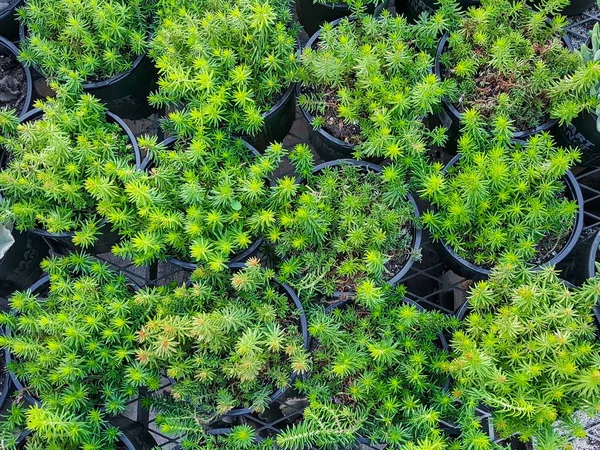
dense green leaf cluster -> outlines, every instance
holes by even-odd
[[[415,233],[415,207],[408,199],[405,169],[396,164],[387,165],[381,172],[345,163],[313,173],[314,166],[312,153],[306,145],[298,145],[289,156],[304,180],[297,184],[292,177],[284,177],[276,181],[271,201],[279,214],[276,226],[270,229],[268,239],[276,245],[276,252],[283,260],[279,272],[281,279],[294,287],[303,298],[313,298],[319,294],[331,294],[337,291],[351,295],[356,293],[357,301],[368,308],[382,302],[385,282],[395,276],[410,258],[417,258],[421,255],[413,253],[412,243]]]
[[[22,231],[40,227],[52,233],[76,232],[75,242],[85,248],[95,241],[100,217],[96,211],[97,202],[95,192],[99,189],[107,189],[106,198],[115,195],[118,184],[110,189],[105,185],[110,177],[117,173],[125,180],[136,172],[134,153],[131,143],[121,127],[107,119],[106,111],[98,99],[88,94],[82,94],[80,85],[75,82],[75,88],[70,83],[53,85],[58,92],[57,96],[35,104],[44,112],[39,119],[33,119],[20,124],[14,114],[0,110],[0,144],[6,152],[6,166],[0,173],[0,191],[6,201],[2,209],[2,220],[13,220],[17,229]]]
[[[306,374],[310,367],[310,360],[300,328],[299,309],[274,280],[274,271],[261,268],[259,259],[249,259],[246,267],[232,274],[222,273],[217,275],[197,274],[199,280],[188,287],[171,288],[161,287],[138,292],[135,300],[137,304],[152,310],[156,308],[157,314],[143,326],[138,334],[142,348],[138,352],[138,359],[148,368],[165,369],[168,376],[176,381],[171,394],[181,402],[183,408],[193,407],[196,423],[205,423],[236,408],[250,408],[257,411],[265,410],[274,391],[289,385],[292,373]]]
[[[579,207],[576,201],[566,197],[566,186],[563,178],[570,168],[581,157],[577,150],[558,147],[548,133],[537,134],[524,141],[511,141],[513,128],[505,118],[498,117],[490,134],[485,131],[486,125],[477,110],[467,110],[464,116],[464,128],[458,143],[460,158],[447,172],[440,164],[433,165],[430,173],[422,178],[420,194],[436,208],[422,215],[422,222],[431,232],[435,239],[442,240],[460,256],[477,265],[490,267],[502,259],[530,261],[540,264],[549,260],[565,245],[565,239],[574,227]]]
[[[140,171],[131,176],[127,173],[120,174],[109,184],[104,183],[98,194],[99,203],[98,208],[107,219],[126,238],[112,250],[116,255],[131,259],[139,266],[170,257],[199,263],[214,271],[224,270],[232,256],[246,249],[275,222],[275,213],[267,203],[270,192],[268,178],[276,169],[285,152],[281,145],[273,144],[260,156],[255,156],[241,139],[235,139],[220,130],[177,140],[170,149],[156,143],[156,138],[140,138],[140,145],[148,151],[151,158],[149,169],[145,172]],[[119,195],[112,195],[112,189],[118,190]]]
[[[20,60],[35,67],[48,77],[62,77],[74,70],[82,80],[89,82],[106,79],[130,69],[137,56],[143,54],[146,50],[154,0],[28,0],[19,11],[21,22],[26,28],[26,39],[21,42]]]
[[[344,19],[336,26],[324,24],[315,48],[306,47],[303,52],[299,76],[302,86],[302,94],[299,98],[299,104],[314,116],[312,124],[314,128],[322,128],[335,137],[350,144],[361,144],[357,150],[361,156],[384,156],[393,160],[402,160],[409,166],[418,164],[431,143],[440,144],[444,142],[442,130],[428,131],[422,123],[423,117],[439,109],[442,97],[448,94],[448,82],[440,82],[432,72],[433,58],[419,47],[421,34],[402,16],[394,17],[386,11],[379,17],[365,16],[357,20]]]
[[[458,28],[450,33],[448,46],[441,56],[442,79],[457,82],[457,89],[449,96],[450,100],[461,113],[468,108],[475,108],[487,119],[493,119],[499,116],[506,116],[515,122],[517,130],[522,131],[540,126],[550,118],[550,110],[559,111],[563,106],[562,102],[570,99],[568,95],[550,97],[550,90],[553,84],[570,74],[578,67],[579,58],[568,49],[562,39],[567,20],[558,13],[569,0],[543,0],[533,9],[528,6],[526,0],[482,0],[480,7],[469,9]]]
[[[273,3],[267,0],[238,0],[231,2],[201,2],[202,7],[209,3],[213,8],[196,7],[192,4],[179,8],[170,8],[163,16],[151,45],[150,54],[155,61],[160,75],[158,90],[148,98],[153,105],[184,107],[183,110],[170,113],[169,117],[184,134],[189,135],[204,127],[226,127],[236,133],[256,134],[263,126],[263,115],[271,109],[295,79],[297,66],[297,55],[296,28],[290,25],[291,13],[283,14],[284,9],[279,2]]]
[[[504,437],[518,432],[524,441],[536,436],[536,448],[551,449],[567,448],[564,441],[552,432],[552,423],[558,419],[568,419],[575,410],[581,409],[595,415],[600,412],[600,346],[596,341],[596,328],[592,321],[592,309],[600,294],[600,278],[589,279],[581,288],[571,289],[562,282],[553,268],[544,268],[539,271],[534,271],[523,266],[505,264],[496,267],[488,280],[477,283],[469,295],[470,312],[459,331],[455,332],[452,344],[456,356],[448,365],[461,397],[479,400],[493,409],[495,428]]]
[[[118,431],[107,424],[107,417],[124,412],[127,402],[135,397],[142,386],[158,389],[160,380],[157,372],[136,362],[137,331],[148,319],[150,311],[134,302],[133,289],[124,276],[111,271],[107,265],[84,255],[73,254],[67,257],[44,260],[43,267],[50,277],[50,282],[44,291],[34,294],[29,291],[15,293],[9,301],[14,313],[0,314],[0,323],[10,329],[10,335],[0,337],[0,346],[8,349],[13,359],[7,367],[24,384],[28,393],[39,400],[41,404],[28,407],[15,416],[36,436],[28,441],[27,450],[42,442],[49,449],[76,450],[83,448],[93,450],[112,450]],[[14,420],[2,423],[4,433],[15,424]]]
[[[414,305],[403,303],[401,297],[389,296],[382,307],[370,313],[346,304],[335,309],[331,313],[317,312],[310,318],[309,331],[313,340],[312,347],[314,366],[309,380],[297,382],[298,390],[308,396],[309,404],[302,420],[277,436],[276,443],[284,450],[353,448],[358,437],[366,438],[375,444],[387,444],[390,449],[443,449],[454,448],[439,427],[439,420],[455,417],[457,412],[451,395],[444,390],[446,375],[443,368],[449,357],[447,350],[442,349],[438,338],[441,332],[454,324],[455,320],[440,313],[421,312]]]

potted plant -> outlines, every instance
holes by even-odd
[[[450,134],[453,139],[458,136],[459,123],[466,109],[475,109],[490,123],[500,116],[506,116],[515,123],[514,137],[520,139],[551,129],[559,120],[551,117],[551,111],[559,109],[570,99],[568,93],[560,97],[550,96],[551,87],[561,79],[573,73],[578,65],[578,57],[571,52],[572,48],[570,42],[564,33],[565,17],[558,15],[562,1],[542,0],[536,10],[527,7],[524,0],[513,2],[509,1],[483,0],[480,7],[470,9],[463,19],[458,30],[445,34],[439,44],[435,65],[436,74],[440,79],[453,82],[457,85],[444,100],[445,110],[440,116],[443,125],[451,129]]]
[[[306,319],[299,299],[289,286],[276,282],[273,270],[261,268],[259,259],[251,258],[245,263],[234,263],[230,266],[234,273],[221,272],[215,275],[199,270],[195,274],[196,283],[176,288],[161,287],[140,292],[136,298],[136,304],[158,312],[138,332],[139,349],[136,356],[144,368],[165,370],[168,377],[173,380],[171,395],[186,411],[190,408],[195,411],[194,421],[199,428],[221,416],[233,417],[264,410],[269,404],[281,397],[296,377],[309,372],[310,364]]]
[[[29,230],[53,243],[59,252],[74,251],[78,245],[95,254],[108,252],[118,238],[96,212],[98,192],[109,198],[119,185],[110,176],[115,172],[133,174],[141,162],[139,149],[132,133],[122,120],[105,109],[95,97],[82,93],[76,82],[59,86],[56,82],[53,87],[58,91],[57,97],[36,102],[36,108],[20,119],[8,112],[0,112],[0,126],[3,134],[0,138],[0,146],[4,149],[0,177],[0,192],[5,200],[1,212],[2,223],[12,220],[16,229],[21,232]]]
[[[17,48],[6,38],[0,36],[0,110],[14,110],[18,116],[23,116],[30,109],[32,100],[33,84],[31,73],[29,68],[20,64],[18,60],[19,52]]]
[[[318,31],[321,26],[328,22],[332,22],[341,18],[364,13],[370,14],[377,16],[389,6],[389,0],[344,0],[340,1],[336,0],[296,0],[296,7],[297,15],[300,23],[309,36],[311,36]]]
[[[144,164],[147,171],[133,174],[122,172],[120,194],[103,199],[99,207],[108,221],[126,238],[112,250],[118,256],[132,260],[136,265],[147,265],[159,259],[168,259],[180,267],[193,271],[199,264],[214,272],[226,270],[226,262],[234,260],[239,261],[252,254],[260,247],[262,233],[275,221],[275,212],[269,205],[269,177],[276,169],[286,152],[280,144],[272,144],[262,156],[248,144],[218,130],[200,134],[193,138],[170,138],[158,145],[155,137],[145,137],[139,140],[142,147],[150,155]]]
[[[437,312],[425,312],[414,303],[395,295],[389,295],[380,307],[370,312],[355,304],[345,303],[337,306],[329,313],[324,310],[313,310],[309,323],[313,361],[313,369],[308,379],[296,381],[296,387],[308,398],[309,404],[301,421],[282,431],[276,438],[277,446],[284,450],[299,450],[313,448],[355,448],[357,441],[393,449],[408,448],[450,448],[450,438],[441,432],[440,421],[458,415],[458,408],[445,388],[449,381],[443,369],[449,357],[443,331],[452,327],[455,319]]]
[[[414,164],[422,158],[430,142],[443,143],[443,134],[438,129],[430,133],[423,124],[423,118],[441,106],[441,98],[447,94],[445,82],[440,82],[431,72],[433,61],[427,53],[419,49],[419,36],[403,17],[384,12],[380,17],[345,18],[326,25],[309,40],[303,51],[301,68],[299,75],[298,93],[301,110],[311,126],[310,139],[320,157],[326,161],[351,157],[403,159]]]
[[[51,448],[71,449],[88,448],[113,449],[119,432],[108,423],[108,417],[123,413],[127,402],[138,395],[138,388],[145,387],[155,391],[160,385],[159,374],[148,367],[142,367],[136,359],[136,333],[152,312],[135,302],[133,292],[138,288],[122,275],[114,272],[107,265],[84,254],[74,254],[65,257],[48,259],[43,262],[43,268],[48,274],[29,290],[16,293],[9,299],[13,312],[0,315],[0,321],[7,329],[5,336],[0,337],[0,345],[5,349],[8,368],[21,397],[30,401],[20,415],[24,427],[33,433],[33,438],[26,448],[42,442]],[[0,426],[13,429],[9,420]]]
[[[279,277],[296,289],[301,297],[313,300],[324,294],[336,299],[354,297],[364,307],[373,307],[383,301],[385,286],[397,284],[407,272],[415,259],[420,259],[421,232],[417,225],[419,210],[408,190],[405,170],[399,163],[383,167],[356,160],[339,160],[315,166],[311,150],[304,144],[300,144],[290,154],[290,159],[303,179],[301,183],[295,184],[293,178],[285,177],[277,180],[271,202],[279,213],[277,222],[267,234],[268,240],[274,244],[276,254],[283,259],[279,267]]]
[[[429,229],[434,239],[442,242],[441,250],[449,256],[451,265],[466,277],[484,278],[493,266],[503,259],[513,261],[521,259],[537,266],[556,264],[567,256],[577,241],[583,227],[583,197],[577,182],[569,169],[581,157],[577,150],[558,147],[548,133],[537,134],[524,141],[512,141],[513,128],[506,118],[496,118],[495,127],[488,135],[483,117],[476,110],[466,110],[463,120],[463,133],[458,143],[459,153],[444,168],[439,164],[432,165],[430,172],[421,179],[421,196],[431,202],[433,209],[422,214],[422,225]]]
[[[460,329],[455,332],[452,340],[453,358],[447,367],[454,380],[453,392],[460,398],[481,402],[492,409],[495,428],[502,438],[517,434],[524,443],[533,438],[537,448],[564,449],[567,436],[557,436],[552,424],[559,420],[573,433],[581,437],[582,429],[571,416],[577,410],[598,414],[600,391],[600,372],[598,366],[599,345],[597,341],[599,332],[593,321],[592,309],[596,304],[600,291],[600,278],[589,279],[580,289],[561,282],[554,267],[545,267],[537,272],[521,264],[501,264],[492,271],[488,280],[479,282],[472,288],[467,301],[457,314],[464,320]]]
[[[422,17],[425,12],[428,15],[435,15],[441,9],[448,7],[459,7],[465,10],[469,8],[480,4],[480,0],[408,0],[399,6],[399,10],[406,14],[410,18],[417,18]]]
[[[594,154],[598,145],[600,145],[600,121],[598,117],[600,110],[599,94],[600,76],[600,56],[598,52],[600,48],[600,26],[595,24],[587,43],[582,46],[581,51],[576,52],[580,59],[580,67],[571,75],[563,79],[552,88],[551,94],[557,96],[563,96],[568,93],[571,100],[562,108],[553,111],[553,117],[561,118],[559,133],[561,138],[569,145],[573,145],[588,153]]]
[[[155,86],[156,78],[153,65],[145,55],[150,35],[154,0],[133,0],[125,2],[118,0],[99,0],[91,3],[81,0],[57,2],[53,0],[28,0],[18,12],[21,23],[21,61],[34,68],[47,77],[62,79],[75,75],[83,82],[85,91],[101,99],[111,111],[126,118],[135,119],[148,116],[155,111],[147,105],[147,96]]]
[[[291,24],[291,13],[281,6],[282,1],[266,0],[239,0],[234,2],[203,2],[178,5],[162,12],[162,20],[151,45],[150,54],[157,66],[160,77],[157,90],[149,98],[152,105],[184,108],[168,115],[188,136],[205,127],[222,127],[244,137],[262,152],[271,142],[282,142],[295,119],[295,98],[293,89],[297,65],[297,28]]]

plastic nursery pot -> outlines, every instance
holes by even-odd
[[[30,393],[28,389],[19,379],[15,373],[11,372],[9,374],[14,387],[30,405],[39,405],[40,401],[35,396]],[[28,290],[33,294],[43,299],[45,295],[49,292],[50,282],[50,276],[46,274],[30,286]],[[133,280],[125,275],[128,283],[133,291],[136,292],[142,288]],[[8,364],[14,359],[7,347],[3,351],[6,364]],[[12,333],[11,329],[7,327],[4,332],[8,337]],[[14,310],[12,314],[16,314]]]
[[[399,7],[402,11],[407,13],[408,17],[415,19],[419,17],[421,13],[426,12],[432,14],[439,8],[438,0],[405,0],[403,5]],[[472,6],[476,6],[480,4],[480,0],[457,0],[457,2],[464,10]]]
[[[264,240],[262,237],[258,237],[246,250],[232,256],[229,261],[230,263],[239,262],[243,262],[257,253]],[[194,271],[198,266],[198,264],[172,257],[167,259],[168,262],[181,269],[188,271]],[[177,137],[169,137],[160,144],[167,148],[172,148],[177,141]],[[246,140],[242,140],[244,144],[253,155],[258,157],[262,155],[250,144]],[[142,168],[146,170],[150,169],[152,164],[148,156],[147,156],[142,164]]]
[[[338,159],[340,160],[331,161],[320,164],[313,169],[313,174],[317,174],[327,168],[336,167],[348,164],[359,167],[365,172],[369,170],[377,173],[381,173],[383,169],[378,165],[369,162],[352,159]],[[386,282],[391,286],[394,286],[403,279],[413,265],[414,261],[410,256],[409,258],[399,271]],[[413,227],[411,246],[411,254],[416,252],[421,248],[422,234],[422,230],[416,226]],[[407,198],[414,208],[414,215],[417,222],[421,214],[420,213],[418,206],[412,195],[407,192]],[[348,296],[348,292],[337,291],[332,294],[334,299],[342,299]]]
[[[307,321],[304,309],[298,296],[290,286],[274,278],[274,282],[278,285],[280,293],[286,295],[293,303],[300,314],[299,315],[300,327],[302,333],[304,348],[309,351],[309,338]],[[247,415],[253,413],[252,408],[237,408],[231,410],[219,418],[236,417]],[[284,396],[290,387],[284,387],[273,393],[270,397],[269,406]],[[236,262],[231,262],[227,264],[230,271],[234,272],[246,267],[246,263]],[[289,386],[291,386],[298,375],[295,371],[290,376]],[[176,385],[177,381],[171,378],[168,378],[172,385]],[[189,287],[192,283],[189,280],[187,284]]]
[[[151,450],[158,445],[150,433],[140,424],[122,416],[113,418],[109,419],[109,423],[119,429],[120,433],[118,440],[117,448],[124,448],[128,450]],[[27,442],[28,437],[32,434],[30,430],[22,432],[17,441],[17,450],[24,449]]]
[[[296,94],[295,83],[292,83],[279,100],[268,112],[262,115],[264,122],[261,131],[255,136],[244,135],[244,140],[251,144],[252,146],[262,152],[272,143],[277,142],[283,142],[294,122],[296,117]]]
[[[43,229],[35,228],[30,232],[35,235],[45,239],[48,243],[53,251],[62,254],[66,254],[71,252],[80,251],[81,247],[76,246],[73,241],[76,232],[51,233]],[[85,249],[86,252],[93,255],[110,252],[113,245],[119,241],[119,236],[117,232],[112,231],[110,225],[105,219],[101,220],[99,229],[100,235],[95,244],[91,247]],[[107,121],[117,124],[128,138],[133,150],[135,157],[135,163],[137,168],[141,168],[141,154],[136,140],[132,132],[126,124],[117,116],[110,112],[106,112]],[[43,111],[39,109],[34,109],[21,118],[20,123],[37,120],[42,117]]]
[[[455,150],[456,142],[460,134],[460,122],[462,115],[454,104],[444,96],[442,100],[443,106],[442,110],[436,116],[436,121],[440,124],[448,129],[448,134],[450,146],[446,148]],[[553,129],[558,122],[558,119],[550,119],[537,127],[515,132],[512,139],[525,139],[530,136]],[[439,80],[443,80],[441,62],[441,56],[446,50],[448,45],[449,33],[446,32],[439,43],[435,60],[435,73]],[[569,38],[566,34],[562,36],[566,47],[572,52],[573,47]]]
[[[562,180],[566,186],[566,197],[577,202],[578,206],[578,211],[575,218],[575,222],[565,246],[553,257],[549,260],[533,268],[538,269],[544,266],[556,266],[568,256],[574,248],[582,231],[584,214],[583,207],[584,203],[583,199],[583,195],[578,183],[571,171],[569,171]],[[448,245],[443,240],[438,247],[447,264],[457,273],[467,279],[476,280],[486,279],[491,270],[479,266],[461,257]],[[444,168],[444,174],[460,159],[461,155],[457,154]]]
[[[0,12],[0,34],[12,41],[19,39],[19,26],[16,14],[16,10],[24,5],[25,0],[8,0],[8,7]]]
[[[561,271],[561,277],[577,285],[581,285],[589,278],[593,277],[596,273],[595,264],[599,245],[600,247],[600,231],[588,235],[584,238],[579,240],[571,252],[561,263],[557,265],[557,269]]]
[[[352,12],[346,3],[335,3],[331,2],[326,4],[318,3],[314,0],[296,0],[296,9],[299,22],[309,36],[317,32],[322,25],[327,22],[331,22],[344,17],[350,16]],[[367,7],[367,13],[376,15],[380,14],[382,10],[388,8],[389,0],[383,0],[376,6],[370,3]]]
[[[107,79],[87,83],[83,85],[83,89],[101,100],[109,110],[123,118],[135,120],[147,117],[158,110],[148,104],[148,96],[157,87],[158,73],[156,68],[146,53],[136,57],[130,69]],[[19,28],[20,39],[24,41],[27,36],[27,30],[22,24]],[[149,34],[147,42],[151,42],[151,35]],[[42,73],[38,68],[34,66],[37,71]]]
[[[33,85],[32,76],[30,68],[18,62],[24,72],[26,80],[26,93],[23,105],[18,113],[19,117],[23,117],[27,111],[31,108],[33,92]],[[12,56],[17,60],[19,53],[17,47],[4,37],[0,36],[0,55]],[[3,28],[0,17],[0,32],[2,32]]]

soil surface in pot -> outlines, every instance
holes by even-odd
[[[16,109],[18,113],[22,110],[27,94],[27,78],[24,70],[13,54],[0,54],[0,108]],[[0,1],[0,12],[3,11],[1,7],[2,3]]]
[[[338,112],[339,102],[338,103],[337,89],[319,90],[314,87],[303,86],[301,90],[302,94],[313,94],[322,95],[326,104],[324,113],[319,115],[325,120],[322,129],[334,137],[350,145],[356,145],[362,143],[360,134],[362,129],[356,124],[348,124],[339,116]],[[310,113],[314,116],[316,114]]]

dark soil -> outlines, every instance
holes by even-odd
[[[8,0],[0,0],[0,15],[14,3],[14,1]]]
[[[15,57],[11,54],[8,55],[0,54],[0,108],[8,107],[8,109],[16,109],[19,114],[24,105],[27,93],[27,80],[24,70]]]
[[[116,450],[128,450],[127,446],[121,441],[118,441],[115,447]]]
[[[338,110],[339,104],[337,100],[337,89],[329,89],[325,91],[317,91],[315,88],[306,86],[302,88],[302,93],[318,93],[322,95],[326,103],[326,107],[323,117],[325,122],[322,128],[328,133],[334,137],[350,145],[356,145],[362,143],[361,136],[361,128],[357,125],[345,123],[343,119],[339,117]]]
[[[551,260],[553,258],[566,246],[571,235],[571,233],[567,233],[566,235],[558,237],[557,236],[547,235],[538,243],[537,250],[537,256],[532,262],[537,265],[540,265]]]

